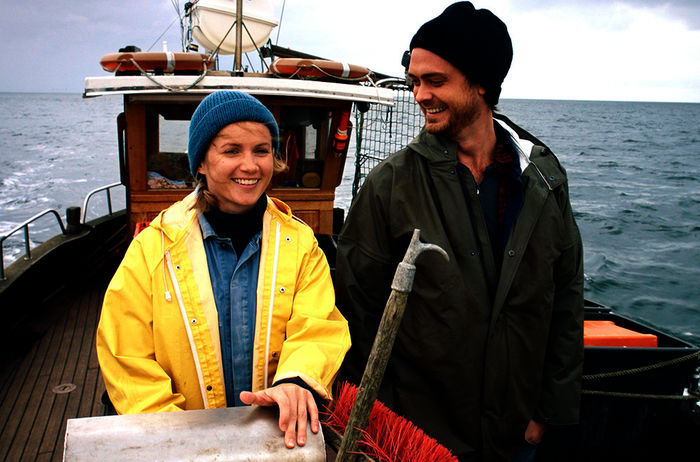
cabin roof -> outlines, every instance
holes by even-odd
[[[291,96],[373,103],[393,107],[393,93],[390,89],[367,85],[330,82],[326,81],[244,76],[208,76],[171,75],[149,76],[122,76],[86,77],[83,97],[90,97],[111,94],[168,94],[172,93],[187,94],[206,94],[218,90],[239,90],[254,95]]]

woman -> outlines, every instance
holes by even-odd
[[[279,424],[288,447],[305,444],[308,413],[313,433],[319,431],[318,410],[314,398],[330,399],[330,386],[350,344],[347,323],[336,308],[328,264],[309,227],[292,216],[289,206],[264,194],[274,173],[286,167],[277,156],[279,131],[271,112],[254,98],[241,92],[223,91],[206,96],[193,115],[190,126],[188,153],[191,171],[199,183],[194,192],[162,213],[133,240],[106,293],[97,335],[97,353],[108,393],[119,414],[210,408],[249,404],[280,406]]]

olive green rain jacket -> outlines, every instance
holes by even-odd
[[[423,131],[403,150],[389,157],[370,173],[352,205],[339,240],[336,281],[337,305],[350,324],[352,347],[340,374],[358,383],[388,296],[395,268],[404,255],[414,228],[420,228],[422,241],[437,244],[448,252],[449,263],[435,252],[427,252],[418,257],[414,284],[378,398],[465,460],[511,460],[524,442],[524,432],[530,419],[553,424],[574,424],[578,419],[583,350],[583,265],[582,244],[569,201],[566,173],[552,152],[536,139],[513,124],[499,121],[512,135],[519,149],[525,199],[505,247],[500,274],[492,250],[474,182],[469,176],[460,186],[456,144]]]

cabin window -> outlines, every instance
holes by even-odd
[[[304,159],[313,159],[317,158],[317,140],[318,130],[312,126],[307,126],[305,132],[305,138],[306,142]]]
[[[270,185],[274,188],[288,188],[319,189],[325,184],[324,172],[328,170],[326,163],[332,148],[331,129],[337,125],[337,118],[340,113],[337,107],[314,105],[289,105],[270,102],[269,106],[277,119],[280,130],[280,154],[288,166],[288,170],[275,174]],[[187,151],[189,124],[196,105],[188,102],[177,104],[158,103],[147,105],[145,109],[146,123],[145,131],[146,137],[146,184],[148,190],[194,189],[195,181],[190,172]]]
[[[280,148],[282,156],[289,167],[287,171],[277,174],[273,179],[273,187],[289,187],[320,188],[323,170],[323,164],[328,148],[328,135],[331,118],[331,114],[327,108],[296,106],[283,106],[280,111]]]
[[[148,189],[190,189],[194,187],[194,179],[189,170],[189,162],[187,153],[189,122],[189,111],[182,115],[179,111],[174,111],[166,106],[152,109],[154,113],[148,118],[151,125],[149,132],[153,136],[149,136],[147,160],[147,181]]]

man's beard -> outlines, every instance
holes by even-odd
[[[453,110],[449,108],[447,109],[449,117],[446,123],[439,126],[430,126],[427,122],[424,126],[425,130],[430,133],[436,135],[450,139],[454,139],[464,127],[472,124],[478,117],[478,107],[471,100],[466,102],[457,109]]]

